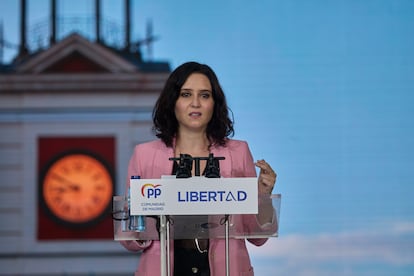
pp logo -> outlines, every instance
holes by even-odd
[[[157,199],[156,198],[161,195],[161,190],[159,187],[162,185],[160,184],[154,184],[146,183],[148,184],[144,184],[141,188],[141,192],[142,196],[148,198],[148,199],[153,198]]]

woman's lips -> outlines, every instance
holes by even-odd
[[[189,113],[189,116],[192,117],[200,117],[201,115],[201,113],[199,112],[193,112]]]

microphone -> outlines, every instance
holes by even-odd
[[[190,178],[192,174],[192,167],[193,159],[191,155],[187,154],[180,154],[180,157],[178,158],[169,158],[169,160],[179,161],[178,168],[176,174],[176,178]]]
[[[226,158],[224,157],[213,157],[215,156],[211,153],[210,153],[208,158],[205,172],[205,177],[210,178],[220,178],[220,171],[219,160],[223,160]]]

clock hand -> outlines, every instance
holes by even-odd
[[[75,191],[79,191],[80,189],[79,185],[70,181],[59,175],[55,173],[52,174],[53,178],[54,178],[60,182],[61,182],[67,185],[71,190]]]
[[[53,190],[56,190],[58,192],[63,193],[67,191],[65,187],[54,187]]]

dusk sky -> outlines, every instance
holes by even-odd
[[[248,246],[257,276],[288,275],[414,275],[414,121],[414,0],[274,0],[254,1],[216,0],[202,1],[134,0],[133,5],[134,12],[133,39],[145,38],[146,22],[152,20],[154,33],[159,38],[153,45],[153,60],[169,61],[173,68],[190,59],[208,64],[215,70],[222,84],[235,119],[236,138],[248,141],[255,160],[265,158],[279,175],[274,193],[282,193],[282,200],[279,237],[270,239],[263,247]],[[11,43],[18,44],[18,1],[0,0],[0,20],[4,28],[4,38]],[[58,16],[89,16],[93,11],[94,1],[67,0],[59,1]],[[29,0],[29,25],[47,21],[49,0]],[[104,17],[122,25],[123,7],[116,0],[102,1]],[[14,50],[4,49],[4,60],[9,62],[15,54]],[[145,58],[149,58],[144,46],[143,53]]]

